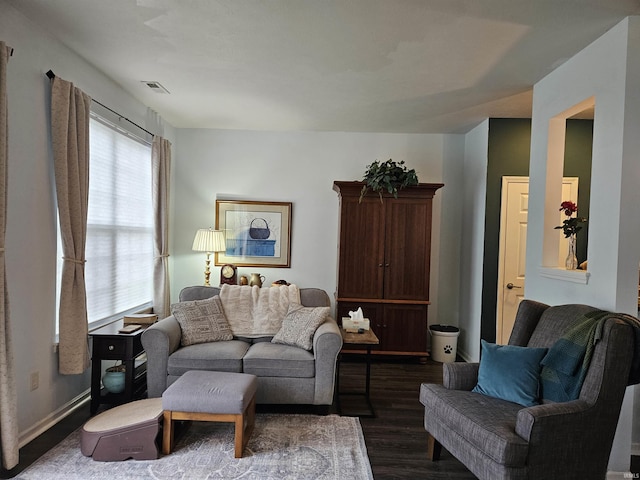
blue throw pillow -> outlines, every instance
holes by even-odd
[[[547,352],[547,348],[537,348],[506,345],[498,345],[481,340],[481,346],[482,352],[478,375],[478,382],[472,391],[493,397],[517,403],[526,407],[539,404],[539,388],[541,367],[540,363]]]

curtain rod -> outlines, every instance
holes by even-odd
[[[119,119],[124,120],[150,135],[155,138],[155,134],[144,128],[110,108],[98,101],[92,98],[92,101],[111,112],[119,117]],[[46,71],[46,76],[51,80],[55,78],[56,76],[52,70]]]

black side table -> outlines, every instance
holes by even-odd
[[[340,395],[356,395],[363,396],[370,413],[357,415],[360,417],[369,418],[377,417],[370,397],[371,356],[372,347],[379,345],[379,339],[372,330],[366,330],[362,333],[352,333],[346,332],[344,328],[340,327],[341,334],[343,339],[343,350],[345,346],[358,346],[366,348],[366,364],[365,387],[364,392],[356,392],[352,391],[340,392],[340,367],[342,351],[338,355],[336,382],[336,390],[337,410],[340,415],[348,415],[343,413],[340,400]]]
[[[142,329],[129,334],[119,333],[118,330],[123,327],[123,320],[120,320],[88,333],[92,340],[91,404],[90,411],[92,415],[96,412],[100,404],[121,404],[143,397],[146,393],[146,356],[141,341]],[[101,389],[102,365],[103,360],[121,361],[125,368],[125,388],[123,392],[116,394]]]

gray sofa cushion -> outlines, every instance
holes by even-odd
[[[305,378],[315,377],[315,360],[313,354],[300,348],[286,345],[262,342],[253,344],[245,355],[243,361],[243,372],[263,377],[282,377]]]
[[[199,286],[192,286],[186,287],[181,290],[179,294],[179,301],[181,302],[185,301],[200,300],[213,297],[220,294],[220,287],[216,287],[197,285]]]
[[[515,433],[516,417],[522,406],[514,403],[486,396],[478,393],[446,389],[442,385],[432,384],[422,384],[420,394],[420,401],[426,407],[425,424],[426,429],[431,431],[427,425],[432,421],[436,424],[446,424],[449,431],[456,432],[475,448],[485,453],[495,462],[508,467],[522,467],[526,463],[529,447],[528,442]]]
[[[190,370],[207,370],[227,372],[243,372],[242,361],[243,357],[249,349],[250,344],[237,340],[230,341],[203,343],[180,348],[169,356],[167,370],[169,375],[181,375]]]
[[[310,307],[331,306],[331,302],[329,297],[327,293],[323,289],[315,288],[300,288],[300,303],[305,306]]]

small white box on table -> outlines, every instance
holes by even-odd
[[[350,329],[356,329],[362,328],[365,330],[370,330],[370,322],[368,318],[358,319],[353,319],[346,317],[342,317],[342,326],[345,330]]]
[[[363,313],[361,308],[358,308],[358,311],[349,311],[349,317],[342,317],[342,326],[345,330],[349,330],[353,329],[357,330],[361,328],[365,330],[370,330],[370,323],[368,318],[363,318]]]

